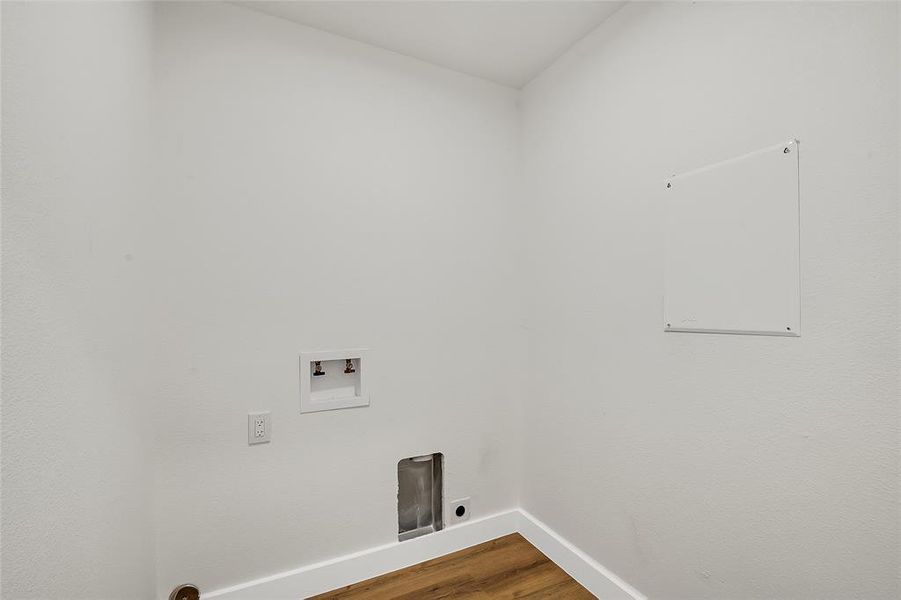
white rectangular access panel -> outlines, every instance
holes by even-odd
[[[665,203],[664,331],[800,336],[800,254],[799,145],[797,140],[790,141],[663,180],[661,193]]]
[[[333,351],[305,352],[300,354],[300,381],[301,413],[305,413],[365,406],[369,405],[369,394],[366,383],[367,349],[350,349]]]

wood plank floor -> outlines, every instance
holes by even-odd
[[[311,600],[386,600],[390,599],[433,600],[448,598],[462,598],[474,600],[518,598],[572,600],[596,598],[517,533],[501,538],[378,577],[313,597]]]

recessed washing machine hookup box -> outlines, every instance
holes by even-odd
[[[367,358],[367,350],[363,349],[344,350],[300,353],[300,392],[301,400],[300,407],[301,413],[306,413],[355,407],[368,406],[370,402],[369,395],[366,385],[366,375],[369,364]]]

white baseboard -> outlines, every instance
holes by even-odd
[[[506,512],[468,521],[425,536],[402,542],[395,542],[247,582],[208,593],[203,593],[203,598],[217,598],[224,600],[296,600],[329,591],[432,559],[516,532],[520,518],[519,510],[511,510]]]
[[[526,511],[519,509],[519,533],[590,592],[602,600],[648,600],[645,596],[618,576],[583,552]]]
[[[329,591],[410,566],[513,533],[518,532],[587,589],[602,600],[647,600],[642,594],[528,513],[518,508],[460,524],[429,535],[402,542],[391,543],[203,594],[203,598],[217,598],[221,600],[296,600]]]

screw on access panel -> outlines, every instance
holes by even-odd
[[[315,361],[314,364],[314,369],[313,376],[321,376],[325,375],[325,371],[322,370],[321,361]]]
[[[786,154],[790,153],[790,149],[789,147],[785,147],[783,150],[783,153]]]

